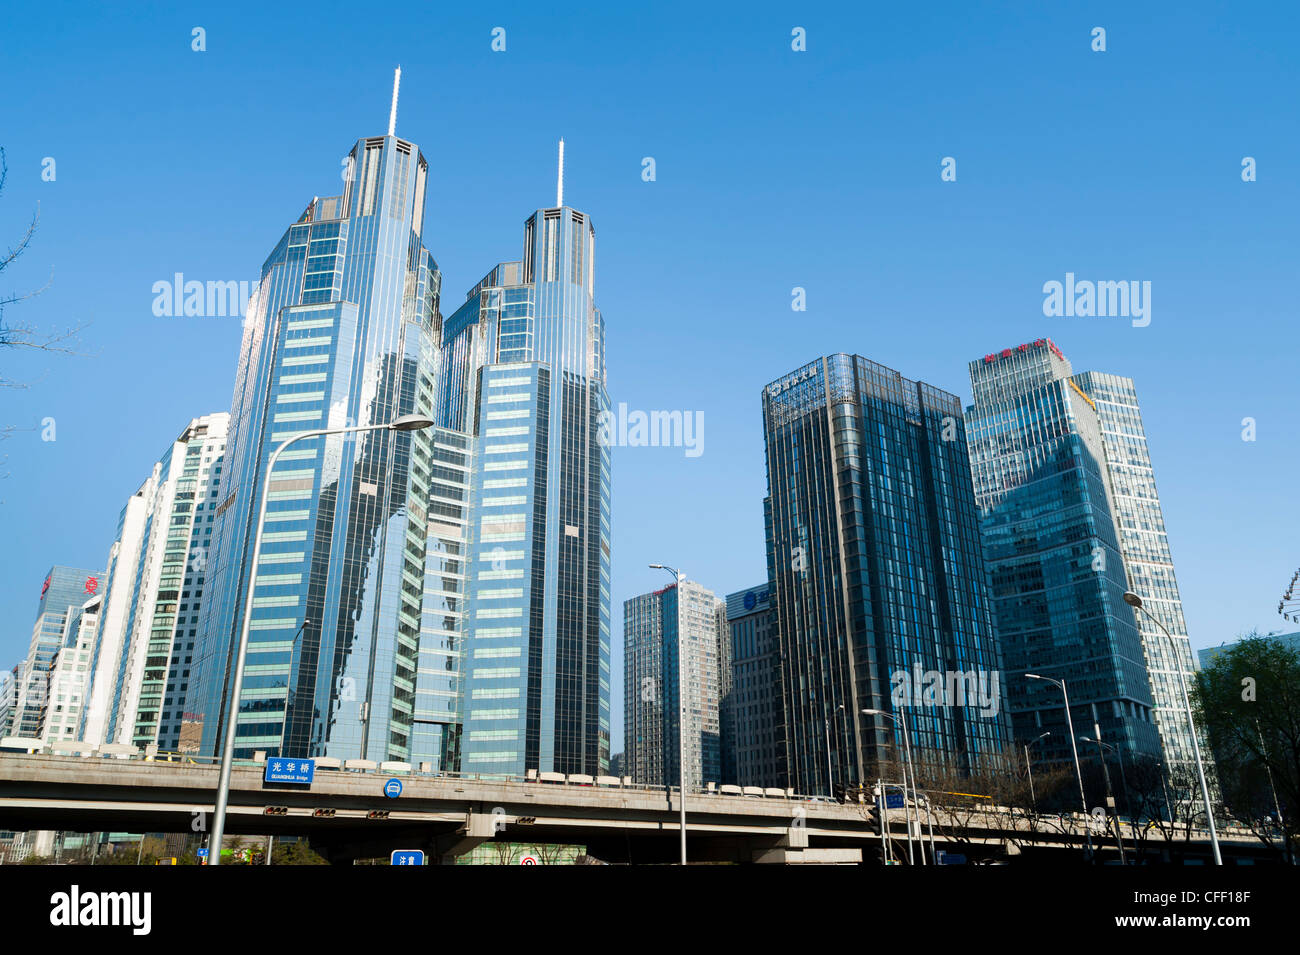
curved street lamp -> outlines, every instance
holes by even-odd
[[[914,767],[910,745],[910,738],[906,721],[895,715],[881,709],[861,709],[863,715],[883,716],[902,728],[905,747],[906,766],[904,776],[905,784],[910,771],[912,797],[912,803],[918,799],[915,784]],[[913,859],[911,853],[911,808],[905,797],[905,817],[909,833],[909,865],[913,864]],[[927,865],[924,848],[922,844],[921,859],[921,865]],[[920,823],[918,811],[917,816],[919,831]]]
[[[426,416],[412,414],[403,416],[384,424],[304,431],[294,435],[283,442],[271,453],[266,469],[249,573],[243,620],[231,689],[230,705],[226,726],[212,830],[209,840],[209,865],[219,865],[226,818],[233,758],[238,720],[238,711],[246,660],[255,586],[271,479],[277,459],[288,446],[302,439],[331,435],[384,430],[406,432],[424,429],[433,426],[435,422]]]
[[[1040,680],[1054,684],[1062,690],[1067,724],[1079,788],[1083,813],[1086,819],[1088,815],[1087,802],[1081,772],[1067,691],[1065,681],[1026,672],[1025,677],[1032,680]],[[1085,834],[1089,855],[1091,855],[1091,829],[1085,821]]]
[[[1183,670],[1180,663],[1174,638],[1163,624],[1143,606],[1142,598],[1134,592],[1128,591],[1123,594],[1123,598],[1126,603],[1143,613],[1158,626],[1168,639],[1184,702],[1195,761],[1207,819],[1213,855],[1216,865],[1223,865],[1213,812],[1199,746],[1197,734]]]
[[[1024,748],[1026,759],[1026,763],[1029,785],[1031,793],[1031,806],[1036,813],[1036,799],[1032,779],[1032,770],[1030,762],[1030,748],[1043,739],[1052,734],[1048,730],[1033,740],[1025,744]]]
[[[676,569],[660,563],[649,564],[650,569],[660,569],[673,574],[677,587],[677,618],[678,664],[677,668],[679,724],[679,749],[680,865],[687,865],[686,834],[686,806],[685,802],[686,784],[686,724],[687,710],[685,698],[685,683],[683,676],[685,649],[685,637],[681,629],[684,575]]]

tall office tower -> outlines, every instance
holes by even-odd
[[[766,583],[728,595],[725,601],[728,635],[731,646],[732,684],[730,692],[724,698],[724,765],[730,765],[733,778],[728,779],[724,770],[724,781],[743,786],[786,787],[788,783],[781,703],[780,649],[771,586]]]
[[[954,396],[858,356],[836,354],[814,360],[769,384],[762,392],[769,496],[768,547],[783,667],[782,690],[790,784],[803,793],[872,781],[902,755],[903,733],[894,719],[861,712],[878,709],[907,721],[914,758],[936,774],[998,767],[1008,740],[997,646],[993,631],[960,406]]]
[[[388,135],[358,140],[345,161],[343,195],[313,199],[268,256],[244,326],[204,602],[188,703],[187,736],[199,729],[202,753],[220,753],[230,715],[228,702],[247,595],[253,591],[248,664],[237,709],[235,758],[261,750],[273,755],[407,760],[413,754],[431,468],[436,465],[430,432],[382,430],[303,438],[278,457],[274,474],[266,474],[272,452],[303,431],[387,424],[404,415],[432,413],[440,273],[422,242],[428,164],[414,143]],[[257,525],[263,490],[269,491],[266,521]],[[258,534],[263,542],[257,568],[251,564]]]
[[[23,674],[18,686],[10,735],[30,739],[42,738],[42,719],[55,659],[65,641],[67,624],[88,598],[100,592],[103,573],[64,566],[53,566],[45,578],[27,655],[23,665]]]
[[[722,770],[720,713],[721,685],[718,630],[725,604],[709,590],[691,581],[684,581],[680,593],[677,585],[625,600],[625,755],[628,773],[635,782],[651,785],[678,785],[682,758],[680,738],[682,686],[685,694],[686,725],[685,746],[686,784],[688,791],[699,791],[706,782],[719,782]],[[679,659],[684,665],[679,677]]]
[[[665,778],[665,744],[663,718],[664,651],[663,590],[627,599],[624,605],[624,774],[640,785],[663,785]]]
[[[1146,614],[1134,614],[1142,640],[1155,717],[1166,761],[1171,769],[1195,772],[1191,737],[1181,693],[1178,669],[1189,686],[1194,684],[1196,664],[1188,637],[1173,561],[1134,383],[1130,378],[1096,372],[1076,374],[1073,379],[1093,402],[1100,423],[1121,552],[1130,590],[1142,597],[1144,607],[1170,632],[1175,646]]]
[[[1066,681],[1076,734],[1091,736],[1094,722],[1099,723],[1103,740],[1124,750],[1125,758],[1160,755],[1160,740],[1151,715],[1153,703],[1141,641],[1132,610],[1121,598],[1128,585],[1116,527],[1101,425],[1094,402],[1076,383],[1069,362],[1051,340],[1041,339],[970,362],[974,404],[966,412],[967,435],[1008,687],[1008,701],[1017,740],[1024,741],[1052,732],[1042,743],[1048,758],[1067,761],[1071,754],[1061,691],[1045,681],[1027,679],[1026,672]]]
[[[91,745],[106,742],[175,750],[189,676],[212,533],[212,519],[222,467],[228,415],[222,412],[192,419],[157,460],[139,489],[129,498],[120,515],[117,536],[110,548],[106,595],[92,652],[91,683],[79,721],[78,736]]]
[[[87,700],[91,669],[91,660],[96,639],[98,618],[103,599],[103,594],[96,594],[69,615],[65,623],[63,645],[56,655],[51,671],[47,696],[41,719],[43,741],[54,744],[79,741],[78,730],[83,709]]]
[[[733,784],[736,771],[734,760],[734,746],[730,744],[734,736],[734,724],[730,707],[733,684],[732,649],[730,630],[727,617],[727,601],[718,597],[715,610],[716,615],[715,630],[717,637],[716,651],[718,675],[719,751],[719,768],[714,781],[724,784]]]
[[[131,621],[131,610],[136,601],[135,584],[146,530],[151,528],[150,507],[156,496],[157,473],[155,469],[120,512],[115,538],[111,547],[103,592],[104,602],[100,609],[92,655],[87,700],[81,711],[77,736],[85,742],[96,745],[112,741],[110,720],[117,689],[117,677],[121,650]]]
[[[465,646],[462,771],[523,775],[528,769],[593,775],[607,773],[609,755],[610,639],[610,448],[601,441],[600,415],[608,410],[603,319],[594,304],[594,231],[590,218],[563,203],[562,191],[554,207],[536,210],[525,222],[523,260],[498,264],[474,289],[442,328],[443,363],[440,368],[438,424],[473,435],[476,461],[471,478],[469,631]]]

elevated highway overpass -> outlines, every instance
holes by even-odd
[[[264,765],[250,762],[234,766],[227,822],[228,834],[304,836],[333,863],[384,856],[394,849],[424,849],[431,859],[448,860],[488,840],[585,845],[592,856],[611,862],[675,863],[678,850],[678,794],[660,788],[563,782],[385,770],[368,764],[362,769],[318,768],[311,787],[263,782]],[[218,768],[211,762],[143,757],[0,752],[0,829],[93,832],[205,832],[214,807]],[[691,861],[798,863],[879,861],[883,824],[895,858],[906,859],[906,809],[877,810],[873,806],[790,795],[746,796],[700,793],[687,795],[688,856]],[[1086,819],[1046,819],[1004,809],[936,808],[928,816],[925,807],[917,808],[926,842],[974,861],[999,859],[1067,863],[1080,858],[1090,838],[1105,861],[1117,857],[1113,835],[1086,831]],[[1140,835],[1147,861],[1209,861],[1207,834],[1124,828],[1131,857]],[[1220,836],[1227,863],[1265,861],[1270,852],[1248,833],[1230,831]],[[396,775],[403,785],[399,798],[385,796],[385,782]]]

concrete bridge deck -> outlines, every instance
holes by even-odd
[[[381,856],[396,848],[422,848],[433,858],[449,859],[488,840],[586,845],[592,855],[613,862],[673,862],[678,854],[678,794],[659,788],[563,783],[453,775],[317,768],[311,787],[263,782],[263,764],[249,763],[234,766],[227,824],[228,834],[303,834],[332,861]],[[216,764],[142,758],[0,753],[0,830],[193,832],[205,829],[215,805]],[[770,862],[852,862],[879,858],[881,814],[872,806],[795,796],[741,796],[700,793],[687,795],[688,857],[693,861]],[[918,810],[926,840],[972,859],[1050,852],[1066,862],[1066,853],[1078,854],[1088,838],[1084,819],[1047,820],[1009,811],[935,807],[930,817]],[[1141,834],[1149,853],[1209,859],[1209,846],[1204,832],[1171,834],[1155,830]],[[1252,835],[1230,832],[1220,837],[1225,856],[1243,860],[1265,859],[1270,854]],[[905,809],[884,813],[895,857],[906,857]],[[1116,855],[1113,836],[1095,830],[1090,837],[1103,854]],[[403,784],[399,798],[386,798],[383,784],[395,775]],[[1124,835],[1131,851],[1139,833],[1127,826]]]

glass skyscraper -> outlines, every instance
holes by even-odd
[[[704,783],[721,781],[722,769],[720,706],[725,675],[720,651],[725,605],[713,592],[689,580],[651,593],[631,598],[624,604],[625,680],[625,747],[626,771],[636,783],[651,785],[678,785],[680,778],[682,709],[686,711],[685,749],[686,791],[701,791]]]
[[[1102,739],[1124,751],[1124,758],[1158,757],[1161,752],[1142,641],[1132,610],[1121,598],[1129,583],[1115,519],[1116,510],[1098,406],[1073,377],[1069,361],[1050,340],[1040,339],[969,362],[974,404],[966,412],[966,434],[996,609],[996,620],[1007,675],[1008,701],[1016,738],[1024,742],[1051,731],[1042,744],[1046,758],[1065,761],[1072,755],[1060,690],[1045,681],[1027,679],[1026,672],[1066,681],[1077,735],[1092,735],[1094,721],[1100,725]]]
[[[767,385],[762,396],[768,480],[768,555],[782,659],[782,701],[790,785],[804,793],[826,793],[832,774],[836,786],[875,781],[882,763],[902,760],[902,733],[890,719],[862,714],[863,709],[883,710],[907,721],[916,761],[959,773],[1000,765],[1009,736],[1000,700],[1003,694],[959,399],[858,356],[835,354],[810,362]],[[916,692],[938,679],[942,692]]]
[[[1116,520],[1129,589],[1142,597],[1144,607],[1166,627],[1173,638],[1173,649],[1164,633],[1143,613],[1134,614],[1142,640],[1155,717],[1167,763],[1182,776],[1195,772],[1192,744],[1177,671],[1181,670],[1188,686],[1194,685],[1196,663],[1188,636],[1168,538],[1134,382],[1130,378],[1098,372],[1082,372],[1073,378],[1094,404],[1101,428]]]
[[[57,656],[67,640],[69,623],[77,617],[83,604],[101,591],[103,572],[54,565],[46,575],[41,591],[38,610],[20,680],[17,685],[10,727],[10,735],[30,739],[42,738],[51,676]]]
[[[473,436],[475,465],[471,472],[467,620],[464,648],[461,769],[466,772],[523,775],[528,769],[594,775],[608,772],[610,723],[610,449],[598,440],[600,414],[608,409],[603,320],[594,303],[594,229],[588,216],[558,201],[554,208],[536,210],[524,223],[523,259],[497,265],[442,327],[437,423]]]
[[[42,739],[54,744],[79,741],[78,728],[87,701],[91,662],[97,631],[97,621],[103,598],[103,594],[95,594],[69,616],[65,624],[64,644],[56,656],[51,672],[49,689],[42,717]]]
[[[594,231],[588,217],[560,202],[528,217],[522,259],[496,266],[446,321],[440,310],[441,274],[422,242],[427,166],[416,145],[390,135],[358,141],[347,160],[343,195],[313,199],[268,257],[245,324],[194,666],[182,737],[196,736],[202,752],[219,752],[245,597],[253,595],[249,655],[238,709],[235,753],[391,760],[478,773],[523,775],[527,769],[594,774],[606,772],[609,758],[610,452],[597,441],[599,416],[606,408],[603,321],[594,304]],[[305,430],[380,424],[410,413],[435,420],[431,429],[301,439],[279,457],[270,482],[260,561],[250,569],[260,497],[271,451]]]
[[[260,565],[250,566],[269,455],[287,439],[309,429],[383,424],[406,414],[433,414],[440,274],[422,240],[428,165],[415,144],[391,135],[358,140],[347,159],[343,195],[313,199],[266,259],[246,320],[233,395],[224,474],[217,500],[214,538],[188,710],[196,714],[202,752],[217,752],[224,733],[227,699],[246,595],[252,587],[253,609],[247,670],[237,710],[236,758],[249,757],[255,749],[281,755],[404,760],[419,756],[414,738],[422,633],[427,514],[435,456],[433,433],[381,430],[300,440],[279,458],[271,480]]]
[[[726,596],[727,637],[731,645],[731,685],[723,700],[724,769],[722,782],[745,786],[784,787],[788,785],[783,721],[781,706],[780,648],[770,584],[763,584]]]

